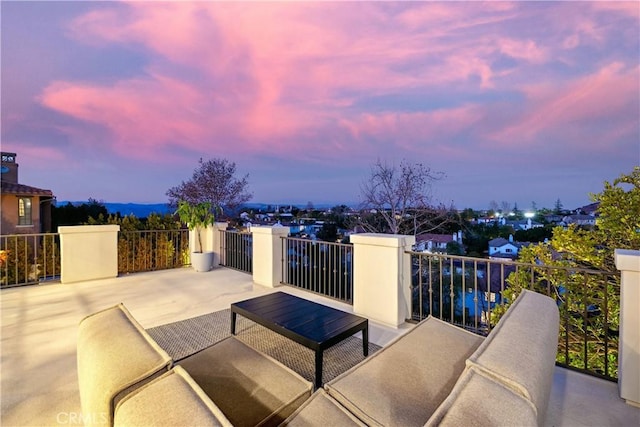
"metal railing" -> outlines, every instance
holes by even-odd
[[[60,250],[59,235],[55,233],[38,233],[32,234],[0,235],[0,288],[34,284],[50,280],[60,280]]]
[[[220,265],[248,273],[252,273],[253,239],[251,233],[228,230],[220,230],[221,245],[220,260]]]
[[[118,238],[118,273],[121,274],[177,268],[190,264],[189,241],[189,230],[157,230],[135,231],[120,231]]]
[[[615,273],[568,267],[554,267],[542,265],[500,261],[449,255],[441,255],[410,252],[412,263],[412,321],[419,321],[431,315],[482,335],[487,335],[522,288],[526,288],[552,297],[557,303],[560,314],[560,329],[556,364],[606,379],[617,380],[618,334],[620,298],[620,273]]]
[[[351,244],[334,243],[297,238],[282,237],[282,283],[290,285],[313,292],[351,304],[353,299],[353,265],[352,260],[353,248]]]

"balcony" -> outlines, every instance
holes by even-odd
[[[261,267],[253,275],[222,267],[218,267],[208,273],[197,273],[189,268],[183,268],[128,275],[97,280],[82,280],[67,284],[51,283],[28,287],[6,289],[2,291],[1,308],[2,363],[1,367],[2,425],[78,425],[82,423],[76,371],[76,337],[78,324],[83,317],[104,308],[123,302],[144,327],[148,328],[197,316],[227,308],[233,302],[273,292],[276,288],[257,283]],[[640,424],[640,409],[627,404],[619,397],[618,384],[562,368],[556,366],[546,425],[623,426]],[[412,324],[402,322],[397,327],[386,322],[370,320],[370,341],[383,347],[396,337],[412,328]],[[277,289],[353,313],[355,306],[292,287],[281,286]],[[264,246],[256,240],[253,253],[262,253]],[[356,306],[368,308],[360,301],[355,301]]]

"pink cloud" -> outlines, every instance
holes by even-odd
[[[580,3],[580,13],[576,13],[575,5],[570,2],[559,2],[542,17],[553,33],[560,35],[563,41],[561,45],[564,49],[574,49],[579,47],[592,45],[602,48],[606,48],[616,36],[631,42],[638,41],[637,28],[640,12],[637,2],[629,1],[592,1]],[[636,25],[628,25],[629,21]]]
[[[603,2],[592,2],[591,7],[596,11],[607,11],[618,12],[622,14],[636,19],[640,19],[640,7],[636,1],[605,1]]]
[[[15,144],[20,148],[16,151],[18,154],[18,164],[23,163],[23,159],[31,164],[38,167],[48,167],[53,163],[65,162],[68,160],[63,152],[55,147],[35,146],[20,144]]]
[[[424,2],[415,8],[411,8],[399,15],[398,20],[412,29],[419,28],[429,28],[435,36],[447,34],[451,29],[455,32],[465,29],[477,27],[483,27],[489,24],[498,24],[515,16],[516,3],[510,2],[468,2],[462,7],[456,7],[448,2]]]
[[[290,86],[299,86],[306,90],[314,86],[297,78],[296,61],[326,53],[329,47],[320,35],[321,28],[302,23],[295,25],[296,14],[294,5],[267,5],[256,4],[249,8],[241,5],[212,3],[153,3],[135,2],[130,5],[132,13],[97,13],[75,20],[72,31],[80,38],[86,33],[105,40],[119,42],[132,41],[148,47],[162,58],[201,71],[204,80],[192,83],[194,87],[210,87],[212,98],[235,113],[234,117],[217,111],[210,111],[214,117],[207,120],[215,122],[222,116],[236,124],[235,134],[252,140],[291,136],[311,123],[308,115],[295,106],[282,102],[282,98]],[[155,63],[154,68],[158,74],[173,74],[171,68],[162,63]],[[134,90],[118,91],[121,101],[128,94],[135,97]],[[126,85],[131,88],[144,86],[139,80]],[[323,78],[322,73],[314,72],[313,76]],[[289,49],[281,50],[283,44],[288,45]],[[279,25],[284,20],[289,24]],[[124,16],[134,16],[130,20]],[[313,99],[313,93],[307,93]]]
[[[419,84],[434,84],[467,79],[475,74],[481,78],[483,86],[488,87],[493,73],[484,55],[488,51],[473,44],[458,39],[444,44],[436,38],[449,34],[452,23],[457,28],[467,28],[507,19],[501,14],[506,6],[470,5],[470,9],[436,3],[402,14],[396,19],[383,14],[375,4],[339,4],[339,14],[333,4],[286,3],[280,4],[251,4],[189,3],[161,3],[135,2],[130,5],[133,12],[103,13],[104,22],[97,22],[98,15],[79,19],[73,25],[79,39],[85,33],[112,41],[134,41],[147,47],[164,58],[206,71],[211,76],[232,73],[246,74],[255,85],[259,101],[268,109],[298,87],[305,88],[305,99],[325,98],[344,88],[378,90],[380,82],[400,88]],[[435,61],[413,76],[398,72],[381,63],[398,64],[416,60]],[[409,32],[398,32],[397,21],[409,26]],[[440,57],[444,52],[449,52],[443,68]],[[434,18],[448,16],[444,23]],[[412,32],[411,26],[424,27]]]
[[[84,43],[101,44],[116,43],[129,44],[133,42],[153,50],[173,60],[184,60],[194,56],[204,44],[197,37],[198,26],[194,26],[193,18],[197,16],[203,3],[179,2],[123,2],[116,5],[108,5],[86,13],[75,19],[69,26],[69,33],[77,40]]]
[[[197,91],[181,82],[158,76],[152,79],[123,81],[111,87],[64,82],[55,82],[47,87],[41,98],[43,105],[81,120],[101,125],[109,131],[112,136],[115,149],[121,154],[139,155],[148,154],[148,150],[154,147],[159,148],[167,144],[178,141],[188,146],[205,135],[203,124],[206,118],[197,108],[204,101]]]
[[[461,147],[456,147],[451,141],[463,136],[481,120],[484,114],[479,107],[470,105],[452,109],[445,109],[428,112],[389,112],[376,114],[370,113],[364,114],[351,120],[343,119],[339,125],[348,131],[354,141],[353,151],[370,150],[379,142],[389,146],[388,150],[392,152],[397,150],[407,153],[421,154],[438,152],[463,154],[465,150]]]
[[[603,40],[609,34],[590,13],[576,17],[574,4],[528,8],[526,4],[505,2],[465,3],[430,2],[413,4],[343,3],[304,3],[132,2],[103,6],[76,19],[69,28],[75,40],[99,46],[115,45],[142,52],[147,63],[137,76],[122,78],[112,84],[64,81],[49,84],[40,100],[48,108],[107,129],[116,152],[146,158],[150,150],[169,150],[176,147],[197,151],[214,149],[223,154],[233,152],[303,155],[311,150],[328,151],[336,148],[352,152],[372,138],[391,142],[406,151],[422,151],[425,141],[454,139],[470,129],[480,129],[497,141],[520,139],[528,141],[568,123],[603,117],[594,100],[604,98],[617,112],[630,96],[616,91],[625,101],[617,101],[609,95],[609,85],[630,87],[629,73],[620,69],[602,70],[569,84],[561,83],[565,78],[546,70],[545,85],[532,85],[541,66],[557,60],[558,53],[579,48],[585,38]],[[387,95],[445,92],[453,99],[466,91],[475,94],[497,93],[505,89],[526,94],[528,105],[515,107],[486,104],[481,107],[464,100],[452,102],[454,107],[433,106],[433,111],[393,112],[397,106],[390,104],[385,112],[367,111],[366,100]],[[478,122],[501,108],[526,111],[509,124]],[[540,21],[549,22],[549,34],[536,31]],[[330,143],[317,147],[322,135],[330,135]],[[510,59],[508,67],[496,66],[505,56]],[[353,139],[352,147],[340,138]],[[571,63],[570,55],[561,60]]]
[[[75,118],[101,126],[109,132],[109,136],[102,138],[102,143],[111,143],[115,151],[124,156],[148,158],[151,149],[158,154],[174,146],[197,150],[205,146],[220,153],[232,152],[241,149],[250,152],[268,151],[278,146],[273,144],[267,145],[262,142],[266,139],[291,134],[291,118],[302,117],[302,114],[290,113],[284,108],[271,109],[267,106],[252,102],[236,104],[229,99],[230,93],[204,93],[196,86],[158,74],[153,74],[144,79],[123,80],[112,86],[104,86],[56,81],[47,87],[41,97],[42,105]],[[81,143],[98,143],[94,138],[87,139],[83,131],[75,131],[71,128],[57,127],[60,131],[69,135]],[[242,146],[235,145],[229,142],[242,137]],[[295,126],[305,126],[301,121],[296,121]]]
[[[529,39],[527,40],[519,40],[511,38],[503,38],[498,41],[498,49],[503,53],[513,58],[522,59],[528,62],[539,64],[545,62],[549,59],[549,55],[546,49],[541,47],[534,41]]]
[[[547,83],[530,85],[523,88],[529,104],[518,121],[495,132],[490,136],[495,140],[507,143],[517,141],[533,143],[538,141],[543,134],[561,134],[573,129],[582,130],[581,135],[567,140],[579,145],[586,140],[607,145],[607,138],[594,139],[587,129],[595,123],[601,123],[603,129],[612,128],[604,134],[618,134],[621,130],[618,126],[622,125],[627,132],[637,131],[638,97],[640,83],[638,79],[640,67],[626,67],[620,63],[612,63],[594,73],[563,86]]]

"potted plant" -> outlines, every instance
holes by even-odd
[[[214,224],[215,220],[215,216],[212,210],[212,206],[210,202],[202,202],[195,204],[184,201],[180,201],[176,213],[182,222],[187,224],[189,230],[194,231],[196,236],[196,244],[195,249],[191,254],[191,264],[194,269],[201,272],[210,270],[213,266],[214,254],[212,251],[204,252],[203,250],[201,232],[210,225]]]

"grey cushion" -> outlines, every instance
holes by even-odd
[[[137,322],[123,305],[115,306],[88,316],[80,322],[77,353],[79,389],[83,414],[87,425],[98,424],[112,424],[114,407],[119,396],[168,370],[172,363],[170,356],[164,351],[157,344]]]
[[[368,425],[384,425],[421,426],[426,422],[440,404],[447,396],[465,367],[465,361],[481,343],[484,338],[430,316],[410,331],[348,371],[325,385],[327,392],[347,409]]]
[[[544,423],[552,382],[558,342],[559,314],[555,301],[544,295],[524,290],[519,296],[482,344],[468,360],[467,365],[475,367],[494,377],[504,385],[533,403],[537,409],[539,424]]]
[[[481,372],[472,367],[466,370],[460,378],[449,396],[439,407],[426,424],[427,427],[438,426],[444,427],[449,426],[455,427],[464,426],[485,426],[489,427],[500,426],[537,426],[537,420],[536,411],[532,403],[511,389],[486,376]]]
[[[187,373],[178,366],[168,372],[130,393],[121,400],[116,407],[115,414],[115,426],[165,426],[169,427],[182,426],[232,426],[232,424]]]
[[[278,425],[296,410],[312,393],[313,385],[296,373],[272,358],[255,350],[233,337],[229,337],[206,349],[179,362],[179,365],[183,367],[232,423],[237,426]]]
[[[324,427],[335,426],[360,426],[362,427],[367,426],[346,410],[336,401],[327,394],[324,389],[320,389],[284,422],[281,426],[297,427],[312,426]]]

